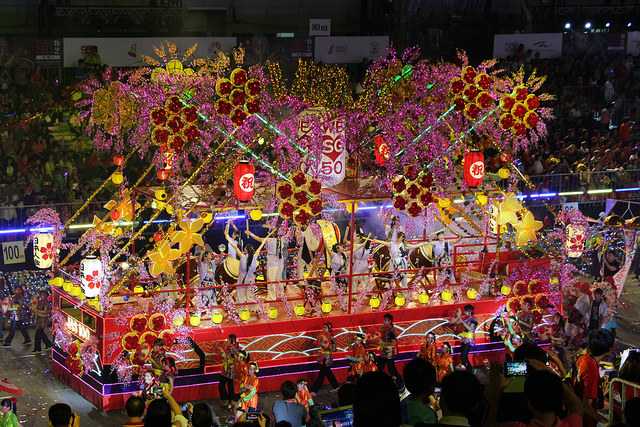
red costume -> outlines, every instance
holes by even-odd
[[[421,347],[418,354],[418,358],[421,358],[430,363],[434,366],[436,365],[436,361],[437,349],[436,343],[424,342]]]
[[[444,352],[436,357],[436,362],[437,382],[440,383],[445,376],[452,371],[451,367],[453,362],[452,356],[448,352]]]
[[[365,360],[367,357],[367,352],[365,346],[361,342],[357,342],[353,345],[352,352],[352,357],[353,359],[351,367],[352,375],[360,377],[364,372]]]
[[[295,397],[297,403],[298,403],[306,408],[308,414],[309,407],[314,404],[312,396],[305,383],[303,386],[298,385],[298,390]]]
[[[258,393],[259,381],[256,375],[246,375],[244,380],[241,384],[240,395],[240,408],[246,412],[251,408],[256,410],[258,406]]]

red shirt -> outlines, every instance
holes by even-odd
[[[577,414],[571,414],[566,417],[562,419],[557,419],[553,427],[582,427],[583,423],[582,416]],[[534,420],[528,423],[516,422],[501,423],[499,427],[540,427],[543,425]]]
[[[598,390],[600,379],[598,362],[588,354],[583,354],[577,359],[576,364],[578,374],[577,378],[578,384],[578,389],[582,391],[582,397],[586,399],[590,399],[594,400],[598,398]]]

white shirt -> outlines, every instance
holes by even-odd
[[[289,242],[287,238],[268,237],[266,241],[265,245],[267,257],[270,259],[287,259]]]
[[[338,252],[339,253],[333,253],[331,260],[331,270],[334,275],[344,273],[345,259],[344,255]]]

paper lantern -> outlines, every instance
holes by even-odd
[[[430,299],[428,294],[426,292],[422,292],[418,294],[418,300],[420,304],[428,304]]]
[[[124,157],[121,155],[116,155],[114,156],[113,157],[113,164],[116,166],[122,166],[122,165],[124,162]]]
[[[80,285],[74,284],[71,289],[69,294],[75,297],[79,297],[82,296],[82,292],[83,288]]]
[[[247,321],[250,319],[251,315],[250,311],[248,309],[244,308],[239,311],[239,316],[242,321]]]
[[[451,302],[453,299],[453,294],[451,290],[446,289],[442,291],[440,295],[442,301],[447,302]]]
[[[88,298],[93,298],[99,295],[103,280],[104,280],[104,272],[102,262],[94,256],[90,256],[83,259],[80,264],[80,270],[82,289],[84,291],[84,295]]]
[[[473,288],[469,288],[466,293],[468,299],[472,300],[476,300],[478,296],[478,292],[477,290]]]
[[[381,303],[380,298],[376,296],[370,297],[369,304],[372,309],[375,309],[379,307]]]
[[[122,184],[124,179],[123,174],[120,172],[114,172],[111,177],[113,184],[118,185]]]
[[[584,226],[569,224],[566,228],[566,236],[565,247],[567,254],[568,258],[578,258],[582,255],[586,238],[585,230]]]
[[[216,324],[221,324],[223,320],[223,314],[219,311],[214,311],[211,318],[213,323]]]
[[[263,215],[263,214],[262,210],[258,209],[254,209],[249,212],[249,214],[250,218],[254,221],[259,221],[262,219]]]
[[[505,296],[507,296],[511,294],[511,287],[507,285],[502,285],[500,289],[500,293]]]
[[[136,285],[133,290],[134,294],[142,294],[144,291],[144,287],[140,285]]]
[[[254,165],[245,160],[241,160],[235,167],[234,172],[234,193],[237,199],[242,202],[250,201],[253,197],[254,193],[254,178],[255,170]]]
[[[550,284],[555,285],[559,284],[559,278],[556,276],[551,276],[549,282]]]
[[[399,294],[395,297],[394,301],[395,305],[399,307],[401,307],[405,305],[406,301],[406,299],[404,295],[403,294]]]
[[[485,166],[483,153],[478,151],[471,151],[464,154],[464,180],[468,187],[476,187],[482,184],[485,172],[484,171]]]
[[[200,315],[190,315],[189,320],[190,325],[196,327],[200,325],[201,323],[201,319]]]
[[[373,137],[374,142],[375,146],[374,148],[375,162],[378,166],[384,166],[385,162],[389,159],[390,155],[390,151],[389,146],[384,139],[382,135],[378,134]]]
[[[297,304],[294,308],[294,313],[298,316],[303,316],[305,313],[305,309],[303,305],[301,304]]]
[[[269,319],[274,320],[278,318],[278,309],[275,307],[270,307],[268,310],[268,315]]]
[[[329,302],[323,302],[321,305],[321,311],[326,314],[331,312],[332,310],[332,304]]]
[[[54,256],[54,245],[53,234],[49,233],[39,233],[34,236],[33,242],[34,254],[34,262],[36,267],[40,269],[46,269],[52,267]]]
[[[183,316],[178,316],[174,317],[172,322],[174,326],[179,327],[183,325],[185,320]]]
[[[509,178],[510,174],[510,172],[508,168],[500,168],[498,171],[498,177],[501,179],[505,179]]]

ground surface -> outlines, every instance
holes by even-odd
[[[0,378],[6,378],[25,390],[25,395],[19,398],[18,403],[19,418],[24,427],[47,427],[47,408],[55,402],[67,402],[81,418],[83,426],[109,427],[121,425],[125,418],[123,412],[112,412],[107,414],[97,409],[68,387],[57,381],[51,373],[49,365],[49,356],[45,353],[35,355],[31,353],[32,345],[27,346],[22,344],[22,338],[18,333],[11,348],[0,348]],[[640,282],[630,274],[624,288],[619,307],[618,324],[618,338],[622,346],[640,346]],[[331,405],[338,397],[324,389],[315,400],[322,405]],[[277,393],[269,393],[260,395],[262,408],[270,408],[274,400],[279,397]],[[220,407],[219,401],[209,401],[222,421],[230,414]],[[29,333],[33,337],[33,329]]]

